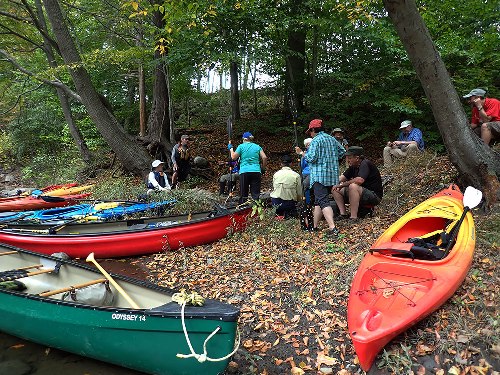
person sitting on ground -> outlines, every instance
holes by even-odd
[[[239,145],[234,152],[231,142],[228,145],[232,160],[240,160],[239,166],[240,166],[239,174],[240,186],[240,203],[247,202],[249,193],[250,193],[253,200],[257,201],[260,197],[261,181],[267,162],[267,157],[261,146],[253,142],[254,137],[249,131],[242,134],[243,143]]]
[[[486,91],[480,88],[476,88],[462,98],[467,99],[472,108],[471,127],[478,136],[482,139],[485,144],[490,146],[496,141],[500,140],[500,100],[493,98],[485,98]]]
[[[239,169],[238,160],[233,160],[229,158],[227,165],[229,169],[229,173],[222,175],[219,180],[219,195],[230,195],[236,185],[236,182],[239,181]]]
[[[318,225],[323,216],[329,225],[326,234],[334,238],[338,237],[340,233],[335,225],[334,218],[333,209],[330,202],[329,195],[331,187],[339,183],[339,169],[338,160],[344,156],[345,150],[341,144],[333,137],[325,133],[321,119],[314,119],[310,122],[306,133],[310,135],[313,139],[307,152],[305,158],[310,167],[310,186],[314,195],[314,221],[312,231],[319,231]]]
[[[155,191],[168,191],[172,189],[168,181],[167,175],[163,172],[164,162],[157,160],[152,161],[152,171],[148,174],[147,189],[148,187],[147,193],[148,195]]]
[[[414,128],[412,123],[410,120],[406,120],[401,123],[400,128],[401,131],[397,141],[392,142],[388,142],[383,151],[384,167],[389,167],[393,164],[392,156],[399,157],[404,157],[416,154],[419,151],[424,151],[424,142],[422,133],[419,128]]]
[[[179,143],[176,144],[173,148],[171,156],[171,160],[173,165],[172,187],[178,188],[179,187],[178,183],[186,180],[189,174],[191,168],[190,159],[191,161],[190,139],[188,135],[182,135]]]
[[[332,187],[332,193],[341,215],[336,220],[349,218],[346,212],[346,203],[350,203],[350,220],[357,221],[360,206],[368,205],[373,206],[380,204],[383,194],[383,189],[381,176],[377,167],[369,160],[364,157],[364,151],[362,147],[355,146],[351,146],[346,153],[346,157],[349,167],[340,177],[340,183]]]
[[[288,219],[292,217],[297,217],[297,202],[302,199],[302,189],[301,178],[299,174],[291,169],[292,158],[288,155],[284,155],[282,158],[282,168],[273,175],[273,190],[270,195],[273,207],[276,207],[276,217],[281,218]]]

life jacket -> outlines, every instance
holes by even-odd
[[[157,171],[153,171],[155,179],[161,187],[165,187],[166,186],[165,173],[162,175]],[[149,189],[154,189],[154,187],[149,181],[147,187]]]
[[[179,159],[182,160],[189,160],[190,158],[190,149],[188,148],[184,149],[181,144],[178,149],[179,155]]]

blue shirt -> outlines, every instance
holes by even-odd
[[[306,176],[310,174],[310,169],[307,161],[305,158],[306,153],[307,155],[307,150],[305,150],[300,162],[301,170],[301,172],[303,176]]]
[[[424,149],[424,145],[423,136],[421,130],[417,128],[412,128],[412,130],[407,134],[404,133],[406,132],[401,132],[398,138],[398,141],[414,141],[417,143],[418,149],[422,151]]]
[[[240,174],[250,172],[261,172],[260,161],[260,151],[262,150],[261,146],[251,142],[244,142],[238,146],[235,152],[240,155],[240,167],[239,172]]]
[[[324,132],[320,132],[314,137],[304,158],[308,162],[310,169],[310,186],[311,188],[316,181],[324,186],[331,186],[339,184],[339,169],[338,160],[343,157],[346,151],[344,147],[333,137]]]

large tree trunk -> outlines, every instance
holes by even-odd
[[[86,164],[90,164],[92,160],[92,155],[79,129],[76,125],[71,109],[70,102],[64,90],[56,88],[57,93],[66,122],[67,122],[70,133],[81,155],[83,160]],[[49,34],[43,11],[41,1],[37,0],[35,2],[40,31],[43,38],[43,49],[48,61],[50,67],[54,68],[58,66],[57,62],[54,55],[52,45],[47,37]]]
[[[174,134],[173,123],[171,124],[169,105],[170,94],[168,84],[168,77],[166,65],[162,58],[161,48],[157,48],[155,52],[155,58],[156,64],[154,72],[153,101],[152,106],[147,125],[147,141],[149,142],[148,149],[151,155],[166,162],[170,161],[170,156],[174,140]],[[158,12],[153,12],[153,23],[156,28],[162,29],[165,25],[162,14]]]
[[[76,88],[89,115],[97,127],[103,137],[121,162],[124,168],[135,175],[144,175],[149,169],[150,158],[145,149],[133,141],[131,137],[127,135],[111,112],[107,109],[100,96],[95,89],[92,83],[88,72],[83,68],[83,64],[68,29],[57,0],[43,0],[43,2],[62,56],[66,64],[72,67],[69,70]]]
[[[299,110],[303,108],[304,91],[305,83],[305,49],[306,33],[297,26],[297,28],[289,30],[287,44],[289,53],[286,59],[286,74],[285,78],[286,86],[291,88],[295,96],[296,105]]]
[[[500,187],[498,180],[500,173],[500,159],[498,154],[482,142],[470,129],[469,121],[465,113],[459,97],[454,87],[444,64],[432,40],[428,30],[417,8],[414,0],[384,0],[384,4],[414,67],[428,99],[451,161],[461,174],[464,182],[482,189],[485,193],[488,205],[494,201]]]
[[[237,120],[241,119],[240,104],[239,92],[238,77],[238,64],[234,61],[230,63],[230,77],[231,95],[231,99],[232,119]]]

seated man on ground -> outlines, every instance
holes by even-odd
[[[172,189],[168,181],[167,175],[163,172],[164,162],[157,160],[152,161],[152,171],[148,174],[147,189],[148,187],[147,193],[148,195],[155,191],[168,191]]]
[[[480,88],[476,88],[462,98],[467,99],[472,108],[472,116],[470,125],[473,130],[483,141],[487,145],[491,145],[496,141],[500,141],[500,101],[494,98],[485,98],[486,91]]]
[[[286,219],[293,217],[297,217],[297,202],[302,199],[302,189],[301,178],[299,174],[291,169],[290,166],[293,159],[288,155],[284,155],[282,159],[282,168],[273,175],[273,190],[270,195],[272,201],[272,205],[276,207],[276,216]]]
[[[392,157],[405,157],[414,154],[418,151],[424,151],[424,144],[422,132],[418,128],[414,128],[412,123],[410,120],[406,120],[401,123],[400,128],[401,131],[397,141],[392,142],[388,142],[383,151],[384,167],[388,167],[392,165],[393,160]]]
[[[219,195],[231,195],[236,185],[239,180],[239,169],[238,160],[233,160],[229,158],[227,165],[229,169],[229,173],[222,175],[219,180]]]
[[[340,183],[332,187],[332,193],[336,203],[340,212],[340,217],[336,218],[341,220],[349,218],[346,211],[346,203],[350,204],[350,219],[354,221],[358,221],[358,215],[360,206],[368,205],[372,206],[380,204],[383,194],[382,180],[378,168],[369,160],[364,157],[364,151],[362,147],[355,146],[351,146],[346,153],[346,156],[349,167],[340,177]]]

